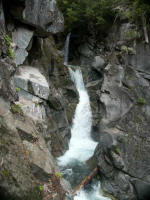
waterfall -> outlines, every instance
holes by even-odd
[[[81,70],[77,68],[74,72],[70,67],[69,69],[72,80],[73,80],[76,86],[76,88],[79,94],[79,102],[76,108],[75,114],[74,116],[73,123],[71,131],[71,137],[69,145],[69,149],[63,156],[59,158],[59,163],[62,167],[62,165],[66,165],[72,162],[79,161],[79,162],[83,162],[89,159],[93,154],[97,143],[93,141],[90,135],[91,134],[92,118],[92,114],[91,110],[89,97],[86,89],[85,88],[82,76]]]
[[[69,50],[69,46],[71,33],[68,33],[65,44],[64,53],[64,65],[68,65],[68,60]]]
[[[68,66],[68,57],[69,49],[70,33],[69,33],[66,40],[65,49],[64,64],[68,67],[71,78],[75,85],[79,95],[79,101],[76,108],[72,126],[71,131],[71,138],[69,144],[69,148],[67,152],[62,156],[58,158],[58,163],[62,170],[62,172],[66,179],[70,182],[73,187],[78,185],[84,177],[88,175],[89,173],[89,169],[86,163],[86,162],[93,154],[97,144],[97,142],[93,141],[91,137],[92,117],[92,113],[90,105],[90,101],[88,93],[85,87],[82,75],[82,73],[79,67],[76,67],[75,71],[73,70],[72,70],[71,66]],[[90,185],[90,190],[83,190],[85,189],[80,190],[74,198],[74,200],[110,200],[109,198],[103,197],[100,193],[100,183],[99,185],[97,181]]]

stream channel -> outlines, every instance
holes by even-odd
[[[91,173],[91,170],[86,162],[92,156],[97,145],[97,142],[93,141],[91,136],[92,118],[92,113],[90,105],[90,101],[88,93],[85,87],[80,67],[76,67],[75,70],[70,66],[68,64],[69,45],[70,37],[69,33],[66,40],[65,50],[64,63],[68,68],[71,78],[74,83],[79,95],[79,101],[76,108],[72,125],[71,132],[71,138],[69,144],[69,148],[67,152],[62,156],[58,158],[58,165],[59,165],[64,178],[69,181],[73,189],[80,184],[83,179]],[[79,190],[75,196],[74,195],[74,200],[111,200],[103,196],[100,187],[100,182],[93,178],[90,183],[84,187],[84,189]]]

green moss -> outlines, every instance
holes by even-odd
[[[140,38],[140,33],[137,31],[133,29],[129,29],[131,30],[127,30],[124,34],[125,39],[129,40],[133,40],[139,38]]]
[[[12,42],[12,40],[6,33],[4,37],[4,38],[8,46],[10,46]]]
[[[36,108],[39,104],[40,103],[36,101],[34,103]]]
[[[43,191],[43,186],[39,185],[38,188],[39,191]]]
[[[136,54],[136,52],[134,48],[132,47],[128,47],[124,45],[121,47],[121,51],[122,53],[131,55]]]
[[[9,176],[9,172],[6,170],[4,170],[2,171],[3,175],[4,175],[8,177]]]
[[[15,104],[11,106],[11,109],[13,113],[17,113],[21,114],[21,107],[18,103],[17,105]]]
[[[9,57],[12,59],[14,59],[14,53],[12,49],[10,47],[8,50]]]
[[[20,92],[20,88],[16,88],[16,92]]]
[[[146,100],[141,97],[140,96],[137,100],[137,103],[142,105],[146,104]]]
[[[62,173],[60,172],[56,172],[55,175],[58,179],[61,179],[62,177]]]
[[[120,155],[120,152],[118,147],[117,146],[114,150],[114,151],[116,154]]]
[[[128,54],[128,47],[124,45],[122,46],[121,47],[121,51],[126,54]]]

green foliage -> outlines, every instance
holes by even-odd
[[[8,177],[9,176],[9,172],[6,170],[4,170],[2,171],[3,175],[4,175]]]
[[[56,172],[55,175],[58,179],[61,179],[62,177],[62,173],[60,172]]]
[[[124,33],[125,39],[129,40],[133,40],[139,38],[140,38],[140,33],[137,31],[133,29],[129,29],[131,30],[128,30]]]
[[[148,0],[129,0],[130,6],[129,4],[129,8],[126,12],[126,16],[130,19],[129,20],[133,21],[137,21],[138,23],[141,22],[141,17],[146,17],[146,18],[150,16],[150,1]]]
[[[6,34],[5,34],[4,38],[9,48],[8,49],[8,56],[12,59],[14,59],[14,52],[11,46],[12,42],[12,39]]]
[[[141,97],[140,96],[137,100],[137,103],[142,105],[146,104],[146,100]]]
[[[43,186],[39,185],[38,188],[39,191],[43,191]]]
[[[91,28],[95,27],[98,29],[102,28],[109,23],[111,23],[115,14],[114,7],[114,3],[117,1],[115,0],[75,0],[57,0],[59,7],[63,13],[65,19],[66,25],[68,31],[71,31],[75,29],[79,29],[83,31],[86,31]]]
[[[118,147],[117,146],[114,150],[114,151],[116,154],[120,155],[120,152]]]
[[[126,54],[128,54],[128,47],[124,45],[122,46],[121,47],[121,51]]]
[[[13,48],[9,48],[8,50],[9,56],[11,59],[14,59],[14,53],[12,49]]]
[[[135,49],[131,47],[128,47],[124,45],[122,46],[121,47],[121,51],[124,55],[125,54],[131,55],[136,54]]]
[[[36,101],[34,103],[36,108],[39,104],[39,103],[40,102]]]
[[[11,107],[11,109],[13,113],[17,113],[21,114],[21,106],[18,104],[13,104]]]
[[[12,42],[12,40],[6,33],[4,37],[4,38],[8,46],[10,46]]]
[[[20,88],[16,88],[16,92],[20,92]]]

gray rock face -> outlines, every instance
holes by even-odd
[[[63,64],[61,59],[58,55],[53,38],[41,39],[37,35],[44,37],[49,34],[59,32],[63,27],[63,18],[56,5],[56,2],[48,0],[42,1],[24,1],[26,0],[12,1],[7,0],[2,2],[9,9],[4,13],[1,0],[0,3],[0,17],[1,21],[0,40],[0,170],[0,199],[25,200],[25,199],[40,200],[42,199],[63,200],[67,198],[72,199],[71,194],[71,187],[69,183],[62,178],[61,180],[57,177],[56,173],[60,171],[53,156],[58,156],[65,152],[68,147],[68,141],[70,137],[70,131],[68,119],[68,112],[70,122],[73,114],[72,109],[72,97],[68,91],[71,82],[66,68]],[[5,23],[5,16],[11,16],[11,21],[9,25]],[[16,65],[24,64],[24,60],[28,66],[19,66],[16,74]],[[15,53],[15,60],[10,54],[10,47]],[[5,24],[6,26],[9,33],[5,33]],[[13,42],[11,42],[11,36],[10,32],[12,32],[12,38]],[[30,30],[28,27],[25,23],[30,25]],[[36,30],[36,36],[32,37]]]
[[[28,55],[27,48],[29,45],[33,36],[33,31],[28,30],[28,29],[23,28],[19,28],[13,32],[12,35],[13,42],[15,43],[16,47],[14,58],[14,61],[17,66],[23,64],[25,60]]]
[[[102,70],[102,68],[103,70],[105,66],[105,62],[104,59],[99,56],[95,56],[94,60],[92,64],[92,67],[98,71],[101,72]]]
[[[9,59],[1,59],[0,62],[0,96],[6,99],[6,100],[15,101],[17,99],[17,95],[15,90],[14,81],[13,83],[13,78],[12,74],[14,73],[15,69],[15,68]]]
[[[150,49],[149,45],[145,45],[140,43],[141,44],[137,44],[136,49],[136,54],[131,56],[128,56],[128,64],[134,66],[136,70],[143,72],[147,73],[145,74],[150,74],[150,63],[149,59],[150,55]]]
[[[79,47],[80,54],[84,56],[89,58],[93,56],[94,55],[92,50],[90,48],[88,44],[89,43],[86,43],[82,45]]]
[[[23,66],[19,68],[18,75],[15,75],[15,78],[16,86],[22,89],[27,92],[31,93],[36,96],[38,96],[40,98],[47,100],[49,96],[50,92],[49,90],[49,86],[47,81],[45,77],[40,73],[38,69],[31,67],[27,66]]]
[[[40,200],[41,198],[37,189],[36,188],[36,180],[32,173],[30,168],[29,165],[28,158],[26,157],[25,150],[20,137],[19,136],[17,129],[16,124],[18,124],[18,128],[20,123],[15,120],[14,117],[10,111],[10,107],[9,103],[0,98],[0,106],[1,104],[0,113],[0,139],[1,137],[0,150],[1,167],[0,176],[0,194],[3,200],[4,199],[23,199],[27,198],[36,199]],[[16,184],[12,184],[14,181],[14,179]],[[25,125],[27,121],[25,123],[23,124]],[[27,126],[26,129],[27,131]]]
[[[95,159],[100,171],[101,181],[102,187],[105,192],[120,200],[124,200],[149,199],[150,183],[150,158],[149,154],[150,150],[149,144],[150,134],[150,108],[149,104],[150,100],[149,51],[149,45],[144,44],[142,41],[134,39],[126,39],[125,34],[128,30],[133,30],[133,26],[128,23],[125,23],[114,26],[113,29],[106,40],[107,42],[102,49],[109,49],[114,48],[109,52],[104,52],[102,51],[99,57],[104,57],[104,60],[110,63],[105,67],[99,68],[94,56],[86,57],[81,51],[81,58],[83,65],[84,78],[86,80],[91,102],[93,113],[93,136],[99,143],[95,151],[93,159]],[[95,52],[99,52],[99,49],[94,49]],[[130,52],[131,48],[134,53]],[[94,74],[96,71],[97,75]]]
[[[14,16],[15,17],[27,24],[28,24],[36,28],[36,31],[38,35],[43,36],[50,34],[55,34],[59,32],[63,31],[64,27],[64,21],[63,17],[61,13],[58,9],[55,0],[26,0],[24,4],[25,4],[25,7],[22,11],[22,6],[20,6],[20,9],[16,4],[16,8],[15,5],[12,6],[11,11]]]
[[[2,54],[6,55],[7,53],[7,47],[6,43],[4,39],[4,36],[6,32],[5,27],[5,21],[3,7],[2,0],[0,3],[0,22],[1,20],[0,27],[0,57]]]
[[[0,20],[1,22],[0,27],[0,31],[1,33],[5,33],[5,21],[3,9],[2,0],[0,3]]]
[[[101,90],[100,100],[104,105],[106,114],[103,117],[103,123],[108,123],[117,121],[119,119],[127,113],[131,108],[133,104],[132,100],[127,90],[123,88],[122,87],[122,81],[124,77],[124,69],[120,66],[116,66],[116,67],[109,65],[105,68],[105,70],[104,79]]]
[[[150,88],[149,82],[140,75],[135,69],[128,67],[121,67],[117,66],[112,66],[106,67],[104,76],[104,80],[101,89],[100,100],[103,105],[101,108],[102,118],[99,125],[103,127],[109,137],[113,138],[113,141],[104,139],[103,132],[99,130],[100,137],[99,141],[100,141],[99,145],[96,150],[95,154],[102,177],[102,185],[104,190],[110,194],[113,194],[116,198],[121,199],[136,199],[132,180],[133,178],[140,183],[137,190],[139,195],[140,191],[146,190],[148,189],[142,189],[144,184],[141,180],[144,180],[145,184],[147,184],[146,188],[148,187],[150,190],[149,183],[150,183],[148,178],[150,174],[150,161],[149,152],[150,150],[148,145],[150,136],[149,133],[149,105],[146,103],[149,102],[150,97],[148,92]],[[144,197],[145,194],[141,192]],[[108,177],[107,179],[104,177]]]

